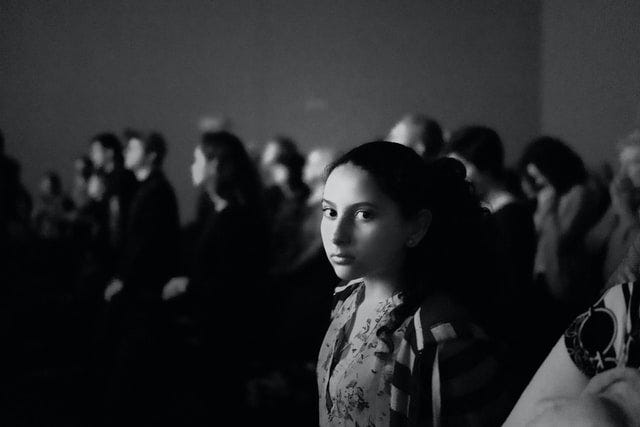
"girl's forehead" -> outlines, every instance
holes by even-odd
[[[365,170],[352,164],[348,163],[336,167],[330,174],[327,180],[324,190],[324,198],[335,202],[344,203],[356,203],[365,201],[374,202],[382,202],[389,198],[382,192],[371,174]]]

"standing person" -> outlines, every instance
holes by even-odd
[[[465,180],[464,168],[458,161],[446,158],[428,165],[410,148],[390,142],[372,142],[355,148],[336,161],[330,170],[324,190],[321,232],[325,251],[338,277],[344,281],[336,290],[331,322],[320,351],[317,369],[321,426],[366,425],[497,425],[504,420],[510,402],[501,372],[500,351],[472,318],[484,309],[485,290],[481,263],[475,262],[481,256],[484,213]]]
[[[128,411],[134,411],[135,416],[145,419],[154,415],[162,418],[158,398],[161,390],[158,364],[162,362],[158,348],[160,340],[162,289],[165,283],[176,273],[179,248],[179,220],[177,203],[173,188],[161,170],[167,149],[165,139],[159,133],[139,134],[129,140],[126,151],[125,166],[132,171],[139,182],[139,187],[132,201],[127,221],[126,234],[117,275],[106,288],[104,297],[114,308],[116,319],[116,361],[108,398],[109,411],[115,422]]]
[[[133,196],[136,192],[137,182],[135,177],[131,170],[125,168],[121,142],[115,134],[106,132],[96,135],[91,139],[90,150],[90,157],[96,171],[102,178],[104,187],[101,196],[101,201],[107,213],[107,224],[105,224],[110,244],[115,254],[122,249],[126,218]],[[128,139],[130,135],[126,135]]]
[[[233,411],[245,408],[245,388],[252,366],[261,361],[253,350],[260,347],[258,323],[264,320],[259,314],[260,305],[269,306],[262,293],[266,274],[268,233],[262,199],[262,191],[258,173],[239,138],[227,131],[205,132],[194,151],[194,161],[191,169],[193,184],[205,191],[213,206],[200,231],[188,276],[172,278],[164,287],[163,299],[171,299],[185,292],[194,303],[197,317],[203,327],[204,353],[203,372],[199,374],[212,420],[216,420],[220,410]],[[238,417],[246,416],[246,412],[239,411]],[[233,328],[228,332],[222,328]]]

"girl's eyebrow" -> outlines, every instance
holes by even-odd
[[[367,202],[358,202],[348,206],[349,208],[354,209],[365,207],[368,207],[377,209],[378,207],[375,203]],[[335,203],[334,203],[329,200],[323,198],[321,203],[328,205],[332,207],[335,207]]]

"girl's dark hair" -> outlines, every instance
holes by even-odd
[[[477,297],[487,293],[483,279],[488,276],[488,269],[491,264],[487,257],[490,252],[485,224],[488,213],[481,205],[466,177],[465,166],[458,161],[450,158],[442,158],[429,163],[425,162],[411,148],[395,143],[383,141],[374,141],[360,146],[343,155],[328,168],[327,176],[339,165],[351,164],[369,173],[381,190],[396,203],[404,216],[409,219],[423,209],[428,209],[432,215],[431,223],[425,236],[417,246],[408,249],[403,303],[392,311],[390,322],[379,329],[378,336],[393,348],[391,335],[407,317],[412,315],[429,295],[443,291],[455,298],[472,312],[481,305]]]
[[[546,178],[556,191],[560,195],[564,194],[574,186],[585,182],[587,178],[587,172],[584,164],[581,158],[574,150],[561,140],[553,137],[543,136],[533,140],[527,145],[519,162],[519,167],[521,174],[528,176],[526,168],[529,163],[535,165]]]
[[[242,142],[238,137],[227,131],[204,132],[199,146],[205,158],[209,161],[218,159],[216,193],[230,203],[253,207],[262,207],[261,195],[262,191],[258,173]]]

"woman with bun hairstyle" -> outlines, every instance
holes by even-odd
[[[320,351],[317,369],[321,426],[499,425],[507,415],[510,401],[502,370],[502,348],[489,339],[485,332],[490,325],[486,317],[491,297],[488,276],[489,254],[484,227],[486,214],[465,178],[465,167],[455,159],[444,158],[427,165],[412,149],[396,143],[377,141],[362,145],[346,153],[329,168],[323,197],[321,231],[325,251],[341,283],[335,290],[331,322]]]

